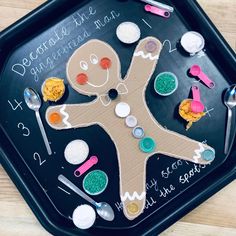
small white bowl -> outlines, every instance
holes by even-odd
[[[191,55],[189,56],[193,56],[197,53],[201,51],[202,51],[205,46],[205,40],[201,34],[197,32],[193,31],[188,31],[181,37],[181,41],[180,42],[185,51],[189,53]],[[192,36],[192,40],[191,42],[191,38]]]

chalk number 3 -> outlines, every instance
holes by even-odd
[[[23,136],[29,137],[28,136],[30,135],[30,131],[24,124],[20,122],[21,123],[18,123],[17,127],[22,130],[23,134]]]

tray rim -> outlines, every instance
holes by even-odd
[[[47,215],[22,178],[20,174],[16,169],[8,157],[4,150],[0,142],[0,162],[15,185],[41,224],[47,231],[56,235],[74,235],[56,226]],[[175,210],[169,217],[164,219],[156,225],[150,228],[145,232],[141,235],[149,235],[155,232],[160,233],[182,217],[228,184],[236,178],[236,166],[224,174],[217,176],[208,187],[203,189],[203,191]],[[37,8],[15,23],[4,30],[0,34],[0,43],[4,43],[12,33],[26,23],[34,19],[57,6],[59,1],[57,0],[49,0],[41,5]],[[218,42],[227,55],[230,62],[236,66],[236,56],[234,52],[203,10],[197,2],[196,0],[186,0],[187,4],[191,5],[192,9],[194,9],[196,14],[201,15],[202,19],[211,30],[211,31],[218,40]],[[60,5],[66,3],[66,0],[60,0]],[[236,146],[236,140],[234,137],[234,142],[232,142],[232,146]],[[218,166],[210,175],[214,174],[218,170]],[[229,154],[236,156],[236,150]],[[82,235],[90,235],[85,230]],[[0,53],[3,51],[0,45]],[[1,130],[2,132],[2,126],[0,126]],[[171,0],[174,2],[177,0]],[[83,1],[77,1],[78,3]]]

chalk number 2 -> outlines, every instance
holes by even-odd
[[[33,157],[35,161],[39,161],[39,165],[42,166],[46,161],[46,159],[42,160],[42,159],[39,153],[35,152],[33,155]]]

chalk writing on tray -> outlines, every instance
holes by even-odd
[[[12,65],[12,71],[21,77],[24,77],[27,72],[31,74],[36,82],[39,80],[39,75],[44,72],[54,69],[59,62],[58,61],[63,55],[68,54],[68,56],[86,39],[91,36],[91,34],[88,29],[83,28],[83,23],[87,21],[91,17],[96,14],[96,10],[91,7],[87,7],[89,8],[83,12],[85,13],[77,13],[72,16],[72,20],[68,24],[61,27],[57,27],[46,40],[41,41],[35,48],[28,53],[24,58]],[[69,27],[72,23],[73,28]],[[75,33],[74,29],[77,28],[76,33]],[[71,36],[73,31],[73,38]],[[78,26],[82,26],[79,29]],[[63,44],[60,43],[63,42]]]
[[[166,44],[167,46],[168,44],[168,52],[171,53],[177,50],[177,48],[172,48],[172,44],[171,44],[170,40],[166,39],[168,40],[164,40],[163,45],[164,48]]]
[[[143,22],[151,29],[152,29],[152,26],[144,19],[142,19]]]
[[[164,178],[169,178],[169,176],[175,172],[178,168],[178,167],[183,165],[183,161],[182,160],[178,160],[176,161],[170,166],[166,167],[166,169],[161,171],[161,176]]]
[[[159,197],[164,197],[165,198],[174,191],[175,191],[175,188],[172,184],[167,187],[162,187],[159,191]]]
[[[154,188],[155,191],[158,191],[158,187],[157,180],[153,178],[148,182],[146,184],[146,189],[147,191]]]
[[[39,162],[39,165],[42,166],[46,161],[46,159],[42,159],[39,153],[35,152],[33,155],[34,160]]]
[[[185,173],[179,176],[179,183],[183,184],[188,183],[189,183],[192,177],[198,174],[203,170],[201,169],[204,169],[208,166],[206,165],[200,165],[194,164],[194,166],[189,170]],[[208,165],[210,165],[209,163]]]
[[[56,45],[61,41],[65,39],[69,34],[70,36],[70,31],[65,27],[61,27],[60,29],[54,30],[53,34],[51,35],[49,39],[46,40],[40,44],[36,46],[36,48],[32,51],[25,57],[19,62],[14,64],[12,67],[12,71],[16,73],[22,77],[24,76],[27,70],[27,68],[30,68],[31,67],[33,62],[39,59],[39,57],[45,54],[45,53]],[[41,70],[44,66],[45,68],[45,63],[41,63]]]
[[[21,107],[22,101],[18,102],[15,98],[14,100],[15,104],[16,102],[15,107],[9,99],[8,102],[11,107],[13,111],[17,110],[18,108],[22,110],[23,110],[22,105]]]
[[[204,113],[208,114],[209,117],[211,117],[211,116],[210,112],[214,110],[214,108],[212,108],[208,110],[207,106],[206,108],[205,106],[206,112]]]
[[[94,23],[96,27],[97,30],[99,30],[105,27],[106,25],[115,20],[120,16],[120,13],[115,11],[116,10],[111,10],[109,14],[101,18],[94,21]]]
[[[41,74],[52,70],[60,63],[59,59],[69,57],[73,51],[77,48],[88,38],[93,34],[91,33],[103,28],[110,23],[117,19],[120,15],[120,13],[112,9],[108,14],[101,18],[95,18],[97,10],[90,6],[82,11],[74,13],[69,19],[69,21],[62,26],[55,29],[53,31],[47,39],[43,40],[32,50],[28,53],[19,61],[12,65],[11,70],[19,76],[22,77],[29,73],[33,78],[36,82],[39,81]],[[85,28],[86,24],[84,24],[89,21],[94,23],[94,29],[89,28]]]
[[[59,189],[65,193],[69,195],[71,195],[71,193],[62,188],[63,187],[57,186],[58,188]]]
[[[157,203],[153,198],[154,197],[151,197],[146,199],[145,209],[147,209],[153,206]]]
[[[89,8],[88,6],[88,10],[82,13],[77,12],[72,16],[73,20],[73,24],[74,23],[76,27],[79,27],[89,20],[92,16],[96,14],[96,9],[94,9],[94,8],[90,6]]]
[[[17,126],[19,130],[20,128],[22,131],[23,136],[29,137],[28,136],[30,135],[30,131],[29,128],[27,128],[21,121],[20,124],[19,122]]]

